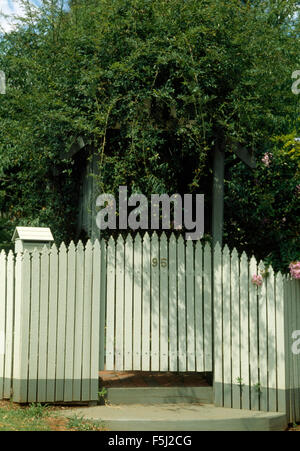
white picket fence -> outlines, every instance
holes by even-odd
[[[4,343],[0,359],[0,398],[10,398],[19,403],[35,402],[88,401],[97,399],[98,386],[99,354],[101,255],[100,245],[97,241],[93,247],[89,242],[84,250],[81,242],[76,248],[72,242],[68,249],[63,243],[58,251],[54,245],[50,252],[46,248],[41,252],[18,254],[15,259],[13,254],[9,253],[8,258],[3,251],[0,257],[0,330]]]
[[[200,241],[194,246],[192,241],[185,243],[182,237],[177,240],[173,235],[169,241],[164,233],[159,240],[156,233],[151,238],[146,233],[142,240],[139,234],[134,239],[129,235],[124,243],[121,235],[116,242],[111,238],[108,243],[106,252],[107,266],[106,312],[105,361],[101,368],[112,370],[177,371],[183,372],[190,371],[207,372],[212,370],[212,332],[211,249],[208,243],[203,250]]]
[[[252,276],[265,270],[262,263],[257,264],[254,257],[248,260],[247,256],[217,245],[212,253],[210,245],[185,241],[172,235],[169,240],[164,234],[159,238],[155,232],[150,238],[148,234],[100,242],[65,246],[22,254],[0,253],[0,398],[11,398],[17,402],[52,402],[95,401],[98,396],[98,370],[186,371],[213,372],[215,404],[219,406],[258,410],[287,412],[290,421],[300,420],[300,355],[292,354],[292,332],[300,329],[300,282],[275,274],[270,267],[261,287],[252,284]]]

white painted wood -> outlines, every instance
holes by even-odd
[[[133,302],[132,304],[133,296],[133,241],[131,235],[127,235],[125,243],[125,282],[124,297],[125,295],[124,304],[124,315],[125,319],[124,326],[124,370],[132,370],[133,364],[133,346],[132,331],[133,325]]]
[[[13,374],[13,402],[26,403],[28,399],[28,361],[29,339],[30,302],[30,288],[31,268],[30,255],[26,250],[23,255],[19,254],[17,255],[16,264],[16,284],[15,307],[14,347]]]
[[[178,340],[177,307],[177,243],[175,236],[172,233],[169,243],[169,310],[169,341],[170,339],[169,348],[169,371],[174,371],[174,372],[178,370]]]
[[[49,286],[49,311],[48,334],[48,347],[47,356],[48,360],[47,365],[47,402],[55,402],[55,384],[56,362],[56,352],[57,330],[57,320],[58,286],[58,252],[56,247],[54,243],[51,249],[50,255]],[[33,335],[37,336],[36,334]]]
[[[151,371],[159,371],[159,333],[160,329],[159,324],[159,248],[158,237],[156,233],[154,233],[151,238]]]
[[[40,293],[40,253],[36,248],[32,254],[32,284],[30,328],[29,358],[29,373],[28,402],[37,402],[37,391],[38,369],[38,360],[39,356],[38,351],[39,323],[39,315]]]
[[[260,410],[267,411],[268,405],[268,385],[267,362],[267,306],[266,289],[266,285],[265,280],[262,285],[258,288],[259,296],[259,310],[258,308],[259,316],[259,354],[260,376]],[[258,269],[260,274],[264,272],[265,268],[263,262],[259,262]]]
[[[142,323],[142,259],[142,243],[140,234],[136,234],[134,241],[134,272],[133,307],[133,370],[141,370],[141,345]]]
[[[22,269],[22,304],[21,308],[22,328],[21,358],[22,360],[21,365],[22,369],[21,374],[22,374],[21,383],[21,398],[24,402],[28,402],[28,365],[29,349],[30,327],[30,302],[31,280],[32,275],[31,266],[31,255],[26,250],[23,254]]]
[[[116,343],[115,360],[115,369],[118,371],[123,371],[124,367],[124,301],[124,266],[126,263],[124,259],[125,255],[124,244],[124,240],[120,234],[117,241],[116,250],[116,335],[115,339]]]
[[[0,254],[0,399],[3,399],[4,386],[5,358],[5,352],[6,330],[6,317],[7,299],[6,282],[7,278],[6,267],[6,254],[3,249]]]
[[[186,331],[187,333],[186,324],[186,295],[185,272],[186,271],[185,264],[185,244],[183,240],[182,236],[179,236],[177,243],[177,268],[178,304],[178,323],[180,327],[178,329],[178,370],[181,372],[185,372],[187,368],[187,342]]]
[[[151,294],[150,290],[151,284],[151,259],[150,238],[148,233],[146,233],[143,238],[143,254],[142,256],[143,260],[142,267],[143,287],[142,300],[143,304],[142,311],[142,371],[150,371],[150,341],[151,319]],[[131,302],[128,298],[127,302],[129,307],[129,314],[132,310]],[[132,267],[131,264],[131,260],[129,258],[129,275]],[[128,297],[130,298],[131,292],[131,284],[128,282],[130,288]],[[128,324],[132,327],[132,322],[128,320]],[[129,338],[129,343],[131,343]],[[130,360],[132,361],[132,357]]]
[[[293,284],[292,280],[289,280],[286,286],[287,290],[288,317],[287,325],[287,337],[289,344],[289,350],[288,354],[289,362],[288,364],[289,368],[289,383],[290,397],[289,401],[290,407],[290,417],[291,419],[295,418],[295,409],[294,382],[294,375],[293,360],[293,356],[291,352],[291,342],[292,332],[294,329],[294,323],[293,300]]]
[[[223,286],[223,359],[224,371],[223,375],[224,391],[224,407],[232,407],[232,398],[231,363],[231,304],[230,281],[228,274],[230,274],[230,254],[228,246],[226,245],[223,250],[223,272],[222,276]],[[234,381],[235,383],[238,381]]]
[[[294,411],[294,418],[299,418],[299,405],[300,401],[297,386],[298,388],[299,382],[299,375],[297,371],[297,361],[299,358],[299,356],[293,353],[292,356],[293,379],[293,389]],[[297,317],[297,302],[296,289],[296,285],[299,281],[295,279],[291,281],[291,295],[292,317],[292,330],[298,330]]]
[[[13,399],[18,402],[88,401],[98,399],[98,369],[177,371],[210,371],[212,337],[211,328],[211,277],[214,276],[214,384],[215,404],[220,405],[274,411],[285,411],[293,422],[300,417],[299,359],[291,353],[292,332],[297,329],[300,318],[300,282],[284,278],[280,274],[275,277],[272,268],[259,289],[251,283],[252,276],[264,270],[262,262],[257,270],[255,257],[250,260],[249,272],[247,256],[243,254],[240,265],[236,250],[231,255],[225,246],[223,257],[219,244],[215,248],[212,274],[210,246],[206,245],[203,253],[201,243],[184,242],[181,236],[177,242],[173,234],[169,242],[163,233],[160,241],[155,233],[151,240],[147,233],[142,241],[138,234],[134,242],[129,236],[124,247],[121,237],[115,249],[114,239],[110,239],[107,252],[105,242],[88,243],[85,250],[80,242],[76,249],[72,242],[67,255],[65,245],[60,246],[59,255],[54,245],[49,255],[49,250],[18,255],[16,265],[11,252],[6,260],[5,252],[0,253],[0,331],[5,332],[5,355],[0,355],[0,398],[10,396],[12,368],[13,363]],[[106,336],[106,368],[104,364],[105,332]],[[14,335],[14,353],[11,349]]]
[[[82,358],[83,348],[82,344],[83,340],[83,320],[84,298],[84,280],[85,254],[83,245],[80,240],[76,248],[76,283],[75,314],[75,326],[74,349],[73,376],[73,401],[81,401],[82,385],[81,381],[82,377]]]
[[[101,249],[99,241],[96,240],[93,247],[93,267],[92,296],[91,319],[91,375],[90,400],[94,401],[98,400],[98,375],[100,367],[99,363],[100,328],[101,324],[100,316],[101,312],[100,310],[101,294],[101,266],[102,262],[101,257]]]
[[[114,343],[115,313],[115,243],[112,237],[109,240],[107,250],[107,296],[106,329],[106,370],[114,370]]]
[[[168,315],[168,274],[169,270],[168,255],[168,242],[165,233],[163,233],[160,238],[160,371],[168,371],[169,367],[169,358],[168,354],[169,350],[169,338]]]
[[[242,409],[250,409],[250,392],[249,388],[250,384],[249,373],[249,308],[249,279],[248,260],[244,251],[240,260],[240,308],[241,316],[240,320],[241,328],[241,371],[242,393]]]
[[[223,337],[222,339],[223,334],[222,330],[223,326],[222,315],[222,254],[220,246],[218,242],[215,246],[213,255],[214,275],[214,404],[217,406],[223,406]]]
[[[299,356],[298,354],[298,359],[295,355],[296,361],[297,382],[296,386],[297,398],[296,405],[297,403],[296,414],[296,422],[300,422],[300,361]],[[295,291],[296,313],[296,321],[297,327],[299,327],[300,321],[300,285],[298,280],[294,280],[295,286]]]
[[[54,241],[50,228],[34,227],[16,227],[16,228],[13,235],[12,241],[13,241],[18,238],[25,241]]]
[[[268,327],[268,410],[273,412],[277,411],[277,382],[276,339],[276,314],[275,297],[274,272],[271,266],[268,271],[268,275],[266,280],[267,288],[267,298],[268,306],[267,304]]]
[[[186,312],[187,316],[186,320],[187,328],[187,371],[195,371],[196,364],[195,359],[195,304],[194,281],[194,255],[193,242],[190,240],[188,240],[186,246]]]
[[[204,361],[205,371],[208,372],[212,371],[213,367],[212,360],[212,336],[213,332],[212,327],[212,261],[211,248],[210,244],[206,243],[204,250],[204,275],[203,279],[204,287],[203,289],[204,293]]]
[[[205,368],[204,355],[206,351],[204,346],[204,311],[203,300],[204,296],[203,289],[203,273],[202,269],[203,265],[203,256],[202,243],[199,241],[197,241],[195,249],[195,311],[196,345],[196,372],[204,372]]]
[[[81,401],[89,401],[91,398],[90,392],[91,374],[91,333],[92,295],[93,255],[93,248],[90,240],[88,240],[85,249],[85,261],[84,284],[83,320],[83,333],[82,356],[82,386]]]
[[[59,249],[59,258],[58,281],[58,302],[57,325],[57,343],[56,366],[56,377],[55,398],[57,402],[62,402],[64,397],[64,379],[65,357],[65,341],[66,319],[66,309],[67,287],[67,280],[66,276],[67,272],[67,252],[66,247],[64,243],[62,243]]]
[[[241,360],[240,351],[241,347],[240,346],[240,295],[239,284],[240,278],[239,257],[236,249],[233,249],[231,256],[231,268],[230,272],[231,294],[231,313],[232,335],[232,407],[239,409],[241,408],[241,381],[240,358]]]
[[[278,273],[275,280],[276,292],[276,338],[277,360],[277,373],[278,407],[278,411],[285,412],[287,407],[287,396],[286,392],[288,380],[287,382],[286,377],[287,371],[286,368],[286,360],[285,355],[287,350],[287,356],[289,353],[289,348],[286,344],[285,327],[285,314],[287,313],[284,306],[284,302],[283,279],[282,275]]]
[[[48,314],[49,292],[49,253],[48,249],[44,246],[41,256],[41,279],[40,304],[39,327],[39,346],[38,353],[39,351],[38,374],[38,394],[37,398],[38,402],[44,402],[47,397],[47,348],[48,326]]]
[[[293,423],[294,417],[294,403],[292,379],[292,351],[291,347],[292,329],[291,289],[290,276],[287,276],[283,279],[284,283],[284,313],[285,311],[284,320],[285,346],[285,352],[282,358],[285,358],[286,376],[286,385],[287,407],[287,413],[289,421]]]
[[[11,396],[12,381],[14,346],[14,342],[13,338],[16,337],[16,331],[15,327],[14,318],[15,301],[17,294],[15,291],[15,282],[17,286],[20,282],[20,279],[18,279],[16,274],[16,281],[15,278],[15,264],[17,267],[13,253],[10,251],[7,257],[7,264],[6,303],[6,328],[5,353],[4,390],[3,395],[5,399],[9,399]]]
[[[104,370],[105,366],[105,342],[106,320],[106,307],[107,295],[106,291],[107,285],[107,267],[106,256],[107,250],[106,243],[104,239],[102,239],[100,244],[101,250],[101,286],[100,291],[101,289],[100,298],[100,324],[99,347],[99,371]]]
[[[249,357],[250,361],[250,368],[251,402],[251,410],[259,410],[259,370],[258,347],[258,299],[257,286],[252,283],[252,277],[257,274],[257,264],[256,260],[253,256],[250,261],[249,270],[249,343],[250,353]]]
[[[75,350],[74,346],[75,324],[75,310],[76,288],[76,250],[75,245],[72,240],[68,248],[68,252],[67,256],[68,260],[67,285],[66,321],[66,347],[65,354],[64,395],[64,402],[73,401],[73,385],[74,363],[74,358]],[[55,305],[53,305],[53,310],[55,309]]]

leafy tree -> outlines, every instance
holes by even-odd
[[[182,0],[72,0],[65,9],[62,0],[43,0],[41,8],[34,7],[26,0],[22,0],[27,12],[15,31],[3,35],[0,44],[0,63],[9,80],[7,95],[0,99],[0,166],[2,198],[2,208],[19,222],[52,226],[59,240],[74,234],[78,186],[76,168],[65,156],[73,141],[80,136],[90,141],[99,156],[99,187],[106,192],[115,192],[121,183],[130,186],[131,190],[145,193],[206,192],[207,218],[210,209],[211,159],[216,139],[221,139],[226,149],[228,170],[227,179],[227,209],[225,229],[231,243],[255,252],[260,251],[265,231],[261,231],[259,243],[244,237],[261,223],[254,212],[250,230],[244,219],[252,207],[264,214],[263,195],[258,196],[254,207],[247,201],[252,195],[252,180],[257,175],[235,161],[232,152],[238,142],[253,151],[259,161],[265,152],[279,146],[271,138],[297,131],[298,103],[291,91],[291,74],[299,62],[299,28],[296,1]],[[243,191],[245,201],[236,207]],[[239,217],[243,205],[244,218]],[[280,177],[285,177],[279,166]]]

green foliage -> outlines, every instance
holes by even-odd
[[[227,185],[229,194],[226,199],[226,239],[233,246],[245,249],[249,254],[253,252],[259,258],[263,258],[267,264],[272,264],[275,270],[287,271],[290,262],[300,258],[300,185],[300,159],[297,155],[299,146],[294,140],[295,134],[275,138],[270,165],[266,166],[260,161],[263,155],[258,156],[258,164],[256,169],[251,173],[240,163],[231,167],[228,176]]]
[[[9,214],[11,224],[50,225],[57,240],[73,238],[76,226],[78,197],[78,174],[74,161],[66,156],[74,140],[81,136],[88,140],[99,155],[99,187],[106,192],[116,192],[118,186],[124,184],[147,195],[155,193],[211,192],[211,154],[217,140],[222,140],[229,151],[239,143],[254,151],[259,160],[264,150],[277,146],[269,137],[291,133],[295,127],[298,110],[298,98],[291,93],[291,74],[299,62],[299,27],[295,1],[183,0],[74,0],[69,2],[69,10],[62,9],[60,0],[43,0],[41,8],[30,6],[27,0],[21,0],[27,6],[27,15],[20,22],[16,31],[2,36],[0,44],[0,66],[6,73],[8,81],[7,94],[0,99],[0,195],[1,209]],[[283,216],[289,221],[289,196],[294,188],[294,181],[284,179],[293,173],[294,163],[285,165],[279,154],[274,163],[277,175],[271,180],[271,172],[259,167],[253,174],[240,163],[231,168],[227,183],[228,206],[225,229],[230,242],[265,255],[267,249],[278,264],[282,255],[288,261],[288,251],[278,253],[272,246],[278,243],[261,222],[265,217],[272,222],[277,213],[273,235],[281,233]],[[278,177],[285,180],[288,196],[279,190]],[[291,250],[289,234],[284,245]],[[255,190],[252,185],[257,177],[258,183]],[[227,160],[236,163],[230,153]]]
[[[103,423],[99,421],[87,420],[82,417],[78,417],[77,415],[72,416],[74,417],[69,418],[67,426],[67,428],[73,431],[99,431],[104,430],[104,428]]]
[[[47,406],[43,406],[40,404],[32,404],[27,407],[18,407],[12,403],[10,404],[6,403],[2,403],[0,410],[0,431],[48,431],[52,429],[49,426],[48,419],[50,419],[50,412]]]

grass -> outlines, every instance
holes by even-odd
[[[40,404],[32,404],[26,407],[17,405],[10,402],[0,402],[0,431],[99,431],[104,430],[103,424],[99,422],[86,420],[81,417],[74,416],[70,418],[66,418],[59,415],[60,411],[56,408]]]

